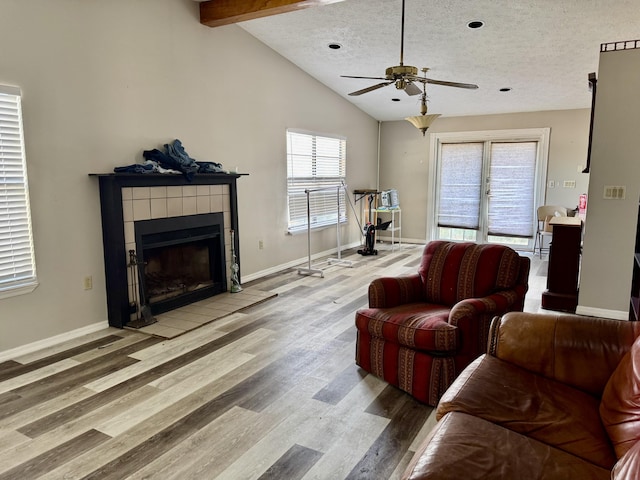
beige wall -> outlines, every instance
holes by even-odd
[[[250,278],[307,257],[307,235],[286,236],[285,129],[291,127],[348,136],[348,189],[376,187],[378,123],[234,25],[213,29],[199,25],[197,3],[190,0],[112,0],[108,2],[82,2],[75,0],[4,0],[0,6],[0,83],[22,87],[28,169],[30,183],[39,287],[29,295],[0,300],[0,352],[107,321],[97,181],[86,176],[92,172],[110,172],[116,166],[142,161],[142,151],[179,138],[193,158],[221,162],[226,168],[250,174],[239,180],[240,241],[243,278]],[[639,186],[630,181],[638,176],[634,149],[613,145],[605,139],[634,138],[638,108],[636,95],[620,93],[626,106],[613,121],[603,121],[594,143],[594,160],[580,299],[587,310],[624,311],[628,301],[633,236]],[[590,177],[576,172],[586,159],[589,109],[438,119],[429,132],[469,131],[551,127],[548,181],[576,180],[576,189],[548,188],[545,202],[575,207],[579,193],[586,192]],[[398,188],[403,210],[402,237],[421,242],[426,240],[427,212],[432,194],[429,190],[429,140],[407,122],[383,122],[381,129],[380,188]],[[604,184],[627,184],[627,200],[615,204],[596,199]],[[319,253],[336,247],[335,230],[329,229],[312,234],[312,250]],[[361,241],[360,233],[353,220],[344,233],[343,244]],[[606,92],[605,74],[600,71],[599,98],[619,94]],[[93,290],[83,291],[83,277],[93,275]]]
[[[640,123],[640,96],[637,89],[640,84],[640,50],[600,53],[593,139],[588,210],[585,230],[578,312],[624,319],[628,315],[634,247],[640,189],[640,157],[638,151],[638,127]],[[603,200],[604,185],[626,186],[626,200]]]
[[[292,127],[345,135],[348,139],[348,184],[375,187],[378,123],[234,25],[213,29],[198,24],[198,4],[192,0],[118,0],[100,1],[54,0],[4,0],[0,5],[0,83],[22,87],[26,146],[39,287],[31,294],[0,300],[0,352],[107,320],[100,215],[97,182],[86,174],[111,172],[114,167],[142,161],[142,150],[160,147],[178,137],[195,159],[221,162],[226,168],[250,174],[238,180],[242,272],[244,277],[307,256],[306,235],[286,236],[286,197],[285,128]],[[312,236],[313,251],[322,251],[336,247],[335,230],[326,230]],[[345,234],[345,243],[359,241],[361,234],[353,222]],[[83,291],[83,277],[93,275],[93,290]],[[258,239],[264,242],[264,250],[258,250]]]
[[[547,188],[545,203],[562,205],[574,209],[578,203],[578,196],[587,191],[590,175],[578,173],[586,164],[589,124],[589,109],[553,111],[498,115],[438,118],[424,136],[407,121],[387,122],[382,124],[381,144],[380,189],[397,188],[402,208],[402,236],[413,241],[426,241],[428,209],[433,205],[429,179],[431,174],[429,133],[517,129],[550,127],[551,131],[549,148],[548,179],[556,181],[576,180],[576,188]]]

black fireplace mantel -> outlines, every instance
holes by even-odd
[[[130,307],[128,295],[127,264],[123,213],[122,206],[122,187],[145,187],[207,185],[229,185],[230,198],[230,227],[235,233],[234,249],[237,263],[241,268],[239,242],[237,198],[237,178],[248,174],[229,173],[196,174],[190,182],[184,176],[175,174],[146,174],[124,173],[93,174],[89,177],[97,177],[99,184],[101,209],[108,320],[111,327],[123,328],[130,319]],[[240,281],[240,269],[237,277]]]

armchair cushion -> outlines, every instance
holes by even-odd
[[[521,257],[513,250],[500,245],[477,244],[440,241],[429,242],[425,250],[419,270],[423,285],[427,302],[452,306],[463,299],[484,297],[500,290],[506,290],[515,287],[519,279]]]
[[[438,305],[419,303],[413,303],[385,309],[370,308],[360,310],[356,318],[356,327],[360,330],[366,330],[374,337],[411,348],[435,352],[451,352],[455,351],[457,344],[456,340],[457,328],[448,323],[449,309]]]

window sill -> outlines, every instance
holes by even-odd
[[[336,229],[336,223],[333,224],[317,226],[313,226],[309,229],[306,227],[300,229],[288,230],[286,232],[287,235],[293,236],[301,234],[307,234],[308,231],[314,232],[327,229],[329,228]],[[340,224],[341,227],[347,225],[348,221],[341,221]]]
[[[37,281],[33,281],[33,282],[19,286],[9,287],[3,290],[0,290],[0,300],[7,298],[27,294],[33,292],[37,288],[39,284]]]

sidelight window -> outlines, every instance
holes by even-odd
[[[19,88],[0,85],[0,298],[31,292],[37,285],[26,167],[21,106],[21,93]]]

